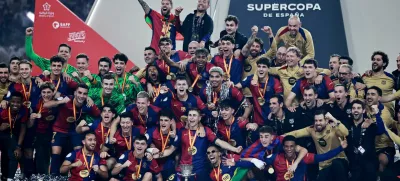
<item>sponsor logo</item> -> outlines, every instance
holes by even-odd
[[[39,12],[39,17],[46,18],[50,18],[54,17],[54,12],[51,11],[51,5],[47,2],[42,5],[43,10]]]
[[[52,26],[54,29],[63,28],[70,28],[70,23],[62,22],[54,21],[52,24]]]
[[[85,43],[86,35],[85,31],[81,31],[77,32],[73,32],[69,33],[68,41],[70,42]]]

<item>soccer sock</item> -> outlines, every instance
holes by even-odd
[[[58,154],[52,154],[51,157],[51,164],[50,173],[53,175],[58,175],[56,176],[60,175],[60,171],[59,173],[60,167],[60,160],[61,156]]]

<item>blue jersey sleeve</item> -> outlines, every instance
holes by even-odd
[[[343,149],[340,145],[339,147],[329,151],[329,152],[322,154],[316,154],[314,157],[314,163],[317,163],[325,161],[334,157],[338,154],[343,151]]]
[[[240,161],[237,161],[235,165],[238,167],[246,168],[250,168],[254,167],[254,164],[248,161],[242,160],[238,160]]]
[[[65,160],[70,162],[73,163],[75,162],[76,156],[76,152],[74,151],[70,153],[66,156]]]
[[[297,96],[301,95],[301,88],[300,90],[301,83],[301,79],[300,79],[298,80],[297,80],[291,91],[292,92],[296,94]]]
[[[242,80],[241,83],[242,87],[245,88],[246,86],[246,88],[250,87],[251,81],[253,77],[253,75],[251,75],[247,77]]]

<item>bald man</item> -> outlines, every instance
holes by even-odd
[[[200,43],[197,42],[197,41],[193,41],[189,43],[188,48],[188,52],[193,58],[195,54],[195,52],[196,50],[200,48]]]
[[[299,16],[293,16],[289,18],[287,26],[284,26],[279,29],[270,48],[267,53],[268,57],[274,57],[277,51],[277,47],[284,46],[287,48],[294,46],[300,49],[302,55],[302,59],[300,62],[302,66],[306,59],[313,59],[315,55],[314,48],[313,40],[310,32],[301,26],[302,25]]]
[[[271,67],[280,67],[286,64],[286,54],[287,48],[284,46],[282,46],[278,48],[275,58],[271,61]]]

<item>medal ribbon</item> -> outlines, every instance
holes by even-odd
[[[259,85],[258,87],[258,91],[262,99],[264,99],[265,94],[267,85],[269,78],[270,77],[267,77],[265,83],[263,91],[263,93],[261,93]]]
[[[101,89],[100,94],[101,102],[102,106],[104,106],[104,102],[103,93],[103,89]]]
[[[162,153],[165,149],[167,145],[170,134],[169,130],[168,133],[168,134],[165,140],[165,143],[164,140],[163,135],[160,127],[160,135],[162,143],[162,147],[161,151]]]
[[[168,21],[168,19],[164,19],[166,20],[163,22],[162,34],[163,32],[163,37],[166,37],[167,33],[169,32],[170,24]],[[165,27],[167,28],[164,28]]]
[[[108,137],[110,133],[110,129],[109,128],[106,136],[104,136],[104,127],[102,123],[101,122],[101,126],[102,140],[104,144],[107,136]]]
[[[73,114],[76,122],[77,119],[76,114],[76,106],[74,100],[73,102]],[[82,113],[82,109],[80,109],[79,118],[80,118]]]
[[[42,111],[43,105],[45,103],[41,102],[40,105],[38,113],[39,115]]]
[[[56,93],[57,92],[60,85],[61,80],[59,76],[57,84],[54,91]]]
[[[146,126],[146,124],[141,115],[140,116],[140,112],[138,116],[143,125]],[[146,122],[147,120],[147,115],[146,117]]]
[[[198,80],[200,77],[200,75],[198,74],[195,79],[191,86],[193,88],[196,84]]]
[[[32,80],[29,85],[29,92],[26,91],[26,88],[24,83],[22,83],[23,93],[24,91],[24,96],[26,101],[29,101],[30,96],[32,87]]]
[[[232,55],[229,62],[229,67],[227,67],[227,64],[225,58],[222,60],[224,60],[223,63],[224,61],[224,66],[227,76],[230,77],[230,73],[233,57],[233,55]]]
[[[154,85],[153,88],[156,95],[155,97],[159,97],[158,96],[160,93],[161,84],[159,84],[157,89]]]
[[[118,75],[116,78],[116,81],[118,86],[122,93],[124,93],[124,89],[126,81],[126,77],[127,77],[126,73],[124,73],[124,80],[123,78],[122,88],[120,87],[118,79]]]
[[[15,126],[15,124],[17,116],[13,119],[13,122],[11,116],[11,111],[9,107],[8,109],[8,113],[9,121],[10,131],[10,135],[12,135],[12,130]]]
[[[89,175],[92,168],[94,158],[94,154],[92,153],[90,162],[88,165],[88,163],[86,157],[86,155],[83,148],[82,147],[83,159],[84,157],[85,166],[89,172]],[[90,166],[89,165],[90,163]]]
[[[294,159],[292,160],[292,164],[290,165],[289,164],[288,160],[286,158],[285,162],[286,160],[287,170],[289,167],[290,166],[293,165],[294,163]],[[291,179],[289,175],[289,181]],[[288,171],[286,172],[289,173]]]
[[[215,168],[213,169],[214,171],[214,175],[217,181],[219,181],[220,175],[221,174],[220,165],[218,165],[218,170],[215,170]]]
[[[127,140],[125,136],[124,138],[125,142],[128,150],[131,150],[132,138],[133,137],[129,136],[129,145]]]
[[[197,128],[193,139],[191,135],[191,130],[187,131],[189,132],[189,140],[190,148],[193,149],[194,144],[197,137],[197,136],[199,129],[200,128]]]
[[[139,178],[141,167],[143,159],[143,157],[140,162],[139,167],[136,171],[136,178]]]
[[[231,131],[231,127],[234,121],[234,117],[233,116],[230,122],[229,129],[227,129],[225,128],[226,133],[228,140],[229,141],[230,141]]]
[[[218,96],[216,92],[213,92],[213,103],[216,104],[218,97],[216,96]]]

